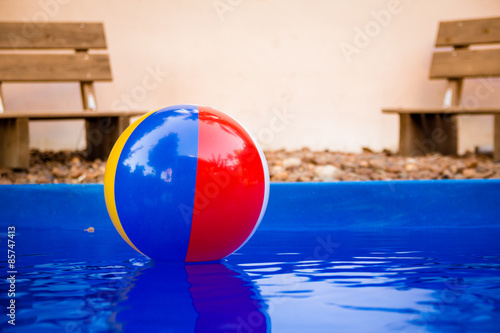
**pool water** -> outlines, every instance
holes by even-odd
[[[236,253],[217,263],[181,265],[156,263],[137,253],[120,238],[115,230],[96,228],[94,233],[71,230],[18,229],[16,235],[16,268],[15,299],[16,303],[15,326],[8,323],[9,317],[2,314],[0,330],[6,332],[328,332],[500,332],[500,227],[422,228],[381,228],[362,231],[353,229],[291,230],[259,230],[249,242]],[[2,259],[0,267],[3,276],[0,303],[3,309],[8,305],[7,261]],[[7,249],[5,233],[0,240],[1,247]]]

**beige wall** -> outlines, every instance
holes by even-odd
[[[259,138],[264,148],[302,148],[358,151],[364,146],[377,150],[385,148],[397,150],[398,130],[397,116],[380,114],[383,106],[440,106],[445,85],[444,81],[429,81],[427,77],[438,21],[500,15],[500,0],[382,0],[360,1],[325,0],[69,0],[0,0],[0,20],[51,21],[104,21],[114,76],[114,82],[96,84],[99,109],[155,109],[174,104],[189,103],[213,106],[235,117]],[[80,109],[78,86],[74,84],[4,84],[6,109]],[[31,126],[32,145],[44,149],[83,148],[83,125],[77,121],[60,123],[36,123]],[[492,118],[487,116],[460,119],[460,148],[462,152],[475,146],[492,144]],[[473,82],[465,87],[468,103],[486,106],[500,103],[500,80],[488,82]],[[361,36],[368,29],[369,36]]]

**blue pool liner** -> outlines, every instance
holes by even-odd
[[[500,226],[500,180],[444,180],[440,181],[391,181],[312,183],[272,183],[267,211],[259,229],[264,230],[340,228],[356,228],[363,230],[367,228],[467,227],[483,226],[488,227]],[[13,225],[30,228],[84,229],[88,227],[114,229],[108,216],[105,204],[102,184],[71,185],[65,184],[48,184],[46,185],[0,185],[0,226]]]

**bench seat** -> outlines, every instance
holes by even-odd
[[[95,112],[93,111],[86,112],[78,111],[15,111],[0,113],[0,119],[5,119],[26,118],[32,120],[61,120],[80,119],[95,118],[118,117],[134,117],[143,115],[148,111],[104,111],[100,110]]]
[[[402,114],[451,114],[458,115],[456,114],[465,115],[483,115],[500,114],[500,108],[480,107],[472,109],[470,108],[465,108],[458,106],[459,107],[439,108],[416,108],[412,109],[408,108],[387,108],[381,111],[385,113]]]

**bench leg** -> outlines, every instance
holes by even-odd
[[[97,117],[95,118],[86,118],[86,135],[87,149],[86,151],[88,160],[93,160],[99,158],[106,161],[112,149],[114,144],[120,135],[129,125],[129,117]]]
[[[400,131],[399,154],[406,156],[424,155],[429,153],[438,152],[444,155],[457,155],[457,125],[456,116],[445,114],[400,114]]]
[[[29,169],[29,164],[30,153],[29,148],[29,119],[25,118],[16,118],[12,119],[0,119],[0,165],[15,169]]]
[[[495,161],[500,161],[500,114],[496,114],[494,117],[494,152],[493,157]]]

